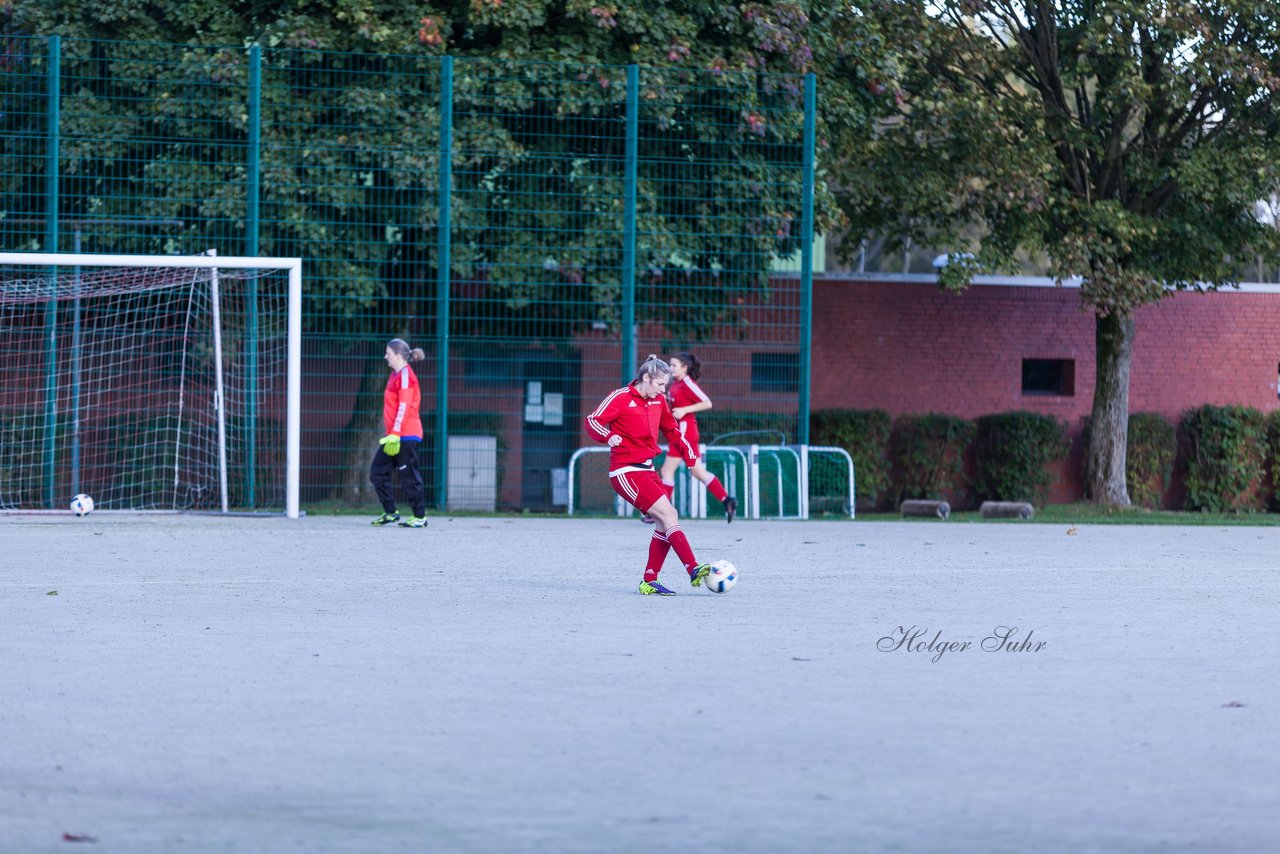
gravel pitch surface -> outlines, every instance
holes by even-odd
[[[1038,524],[685,522],[698,556],[735,561],[742,582],[723,597],[691,589],[672,555],[662,578],[679,597],[637,595],[650,529],[633,520],[433,517],[428,530],[373,529],[363,517],[264,519],[96,514],[87,517],[0,515],[0,852],[68,851],[64,835],[93,837],[95,851],[829,852],[1280,851],[1280,677],[1270,637],[1280,612],[1280,532],[1273,528],[1065,527]]]

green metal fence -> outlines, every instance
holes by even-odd
[[[423,387],[424,471],[434,505],[555,510],[563,504],[564,469],[573,450],[588,443],[581,420],[610,390],[630,379],[640,356],[690,350],[705,362],[701,384],[717,407],[703,422],[705,440],[723,432],[782,426],[790,441],[807,441],[815,96],[813,78],[680,69],[574,65],[271,49],[11,37],[0,40],[0,183],[0,249],[18,251],[301,256],[304,260],[303,502],[371,502],[366,469],[379,435],[385,340],[400,336],[429,354],[416,368]],[[800,255],[800,275],[777,273],[780,260]]]

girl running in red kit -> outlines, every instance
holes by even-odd
[[[673,417],[677,420],[680,432],[697,453],[699,446],[699,435],[696,413],[712,409],[712,402],[696,382],[700,377],[701,362],[693,353],[681,352],[672,356],[670,362],[673,381],[670,391]],[[738,506],[737,499],[729,495],[717,477],[708,471],[703,461],[698,460],[688,464],[691,472],[725,508],[727,522],[732,523]],[[672,445],[661,469],[661,480],[669,501],[673,495],[675,474],[681,463],[684,455],[677,452],[676,446]]]
[[[650,543],[648,561],[639,590],[643,594],[675,595],[657,580],[668,551],[674,549],[690,578],[692,586],[699,587],[710,566],[698,562],[678,522],[678,515],[656,473],[651,459],[661,451],[656,439],[660,430],[665,435],[673,451],[678,451],[692,469],[697,463],[697,451],[681,434],[666,400],[666,395],[671,379],[671,368],[653,354],[640,367],[636,381],[609,394],[586,420],[587,431],[596,441],[610,445],[610,481],[615,492],[642,512],[654,517],[655,526]]]

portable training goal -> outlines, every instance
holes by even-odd
[[[0,510],[64,510],[74,494],[89,493],[98,509],[136,511],[284,512],[289,517],[299,516],[301,361],[301,263],[299,259],[222,257],[0,253]]]
[[[844,448],[795,444],[703,445],[700,456],[729,492],[738,498],[740,519],[808,519],[815,515],[856,516],[855,463]],[[624,516],[634,515],[635,508],[617,496],[606,483],[609,447],[597,445],[580,448],[570,458],[567,473],[567,513],[613,513]],[[709,503],[706,489],[684,466],[676,472],[673,503],[685,518],[707,518]]]

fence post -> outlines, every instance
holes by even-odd
[[[639,67],[633,64],[627,66],[626,87],[626,119],[623,264],[622,275],[622,332],[623,338],[621,378],[624,386],[632,380],[637,363],[635,304],[636,233],[637,229],[636,205],[637,201]]]
[[[48,41],[47,92],[47,126],[45,228],[44,252],[55,253],[59,251],[60,82],[61,37],[53,34]],[[57,324],[57,299],[51,299],[45,309],[46,367],[46,386],[44,426],[45,501],[48,508],[57,506],[56,481],[57,379],[58,375],[56,330]],[[56,269],[51,268],[51,275],[56,275]]]
[[[816,78],[812,72],[804,77],[803,170],[802,189],[801,305],[800,384],[798,439],[801,446],[809,444],[809,428],[811,397],[813,298],[813,277],[812,262],[814,217]]]
[[[250,277],[247,283],[246,300],[245,368],[246,376],[245,402],[246,410],[243,441],[245,446],[244,475],[245,492],[243,499],[248,508],[256,507],[256,435],[258,404],[257,383],[258,357],[258,284],[256,278]],[[256,44],[249,48],[249,83],[246,212],[246,256],[255,257],[259,254],[261,109],[261,46]]]
[[[436,426],[435,472],[438,504],[441,510],[447,508],[449,349],[451,270],[450,252],[451,246],[451,173],[453,106],[453,57],[447,55],[441,59],[440,74],[440,132],[439,147],[437,249],[437,343]]]
[[[248,113],[246,221],[246,257],[256,257],[259,251],[260,193],[261,99],[261,46],[256,44],[249,48],[249,72]]]

